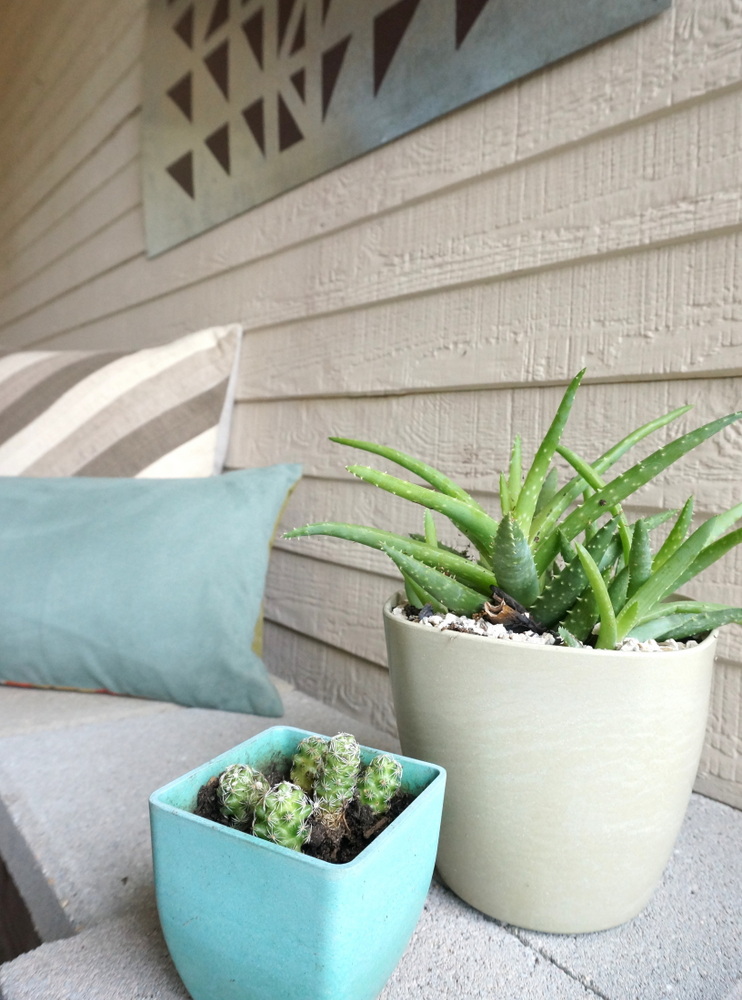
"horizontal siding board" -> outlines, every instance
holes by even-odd
[[[380,394],[440,388],[564,380],[585,364],[592,378],[632,381],[640,377],[742,374],[742,287],[734,278],[742,250],[740,234],[729,234],[587,262],[583,261],[541,272],[507,277],[330,315],[312,316],[248,332],[239,390],[243,398],[257,399]]]
[[[386,663],[383,635],[380,625],[380,610],[384,602],[396,589],[396,583],[383,576],[346,569],[340,574],[332,564],[290,555],[277,548],[272,555],[272,569],[268,579],[265,598],[265,615],[268,620],[325,642],[334,647],[382,666]]]
[[[397,734],[388,673],[386,669],[317,641],[308,636],[266,621],[264,659],[270,671],[325,704],[330,704],[351,716],[393,736]]]
[[[332,479],[343,478],[343,467],[348,463],[374,464],[372,456],[328,442],[329,434],[389,444],[415,455],[440,468],[467,489],[495,492],[499,472],[506,467],[513,433],[522,434],[524,456],[533,455],[562,397],[564,386],[531,386],[527,387],[368,398],[362,404],[344,398],[251,403],[242,401],[235,410],[229,464],[263,465],[276,461],[300,461],[309,475]],[[656,433],[636,450],[636,460],[678,434],[733,411],[740,403],[740,378],[657,381],[639,391],[629,383],[582,384],[563,441],[591,460],[634,428],[682,404],[693,403],[694,409],[662,432]],[[739,501],[739,456],[742,451],[742,420],[693,451],[641,495],[643,504],[674,507],[694,492],[701,511],[717,509]]]
[[[143,35],[143,22],[132,22],[132,10],[119,3],[110,16],[94,17],[82,51],[72,57],[66,72],[50,89],[48,100],[38,105],[39,113],[43,112],[43,120],[37,121],[32,113],[8,129],[17,144],[18,152],[6,185],[3,210],[2,233],[18,221],[39,196],[59,181],[59,170],[65,168],[69,148],[78,150],[85,135],[85,127],[89,119],[105,119],[110,96],[135,67],[135,78],[140,77],[139,66]],[[28,133],[27,148],[23,149],[25,133]],[[137,105],[142,93],[137,90]]]
[[[742,809],[742,670],[738,664],[717,659],[706,740],[696,785],[697,790],[714,798],[719,798]]]
[[[73,210],[43,237],[43,254],[38,244],[32,259],[38,269],[3,300],[3,312],[9,320],[34,313],[67,292],[70,288],[83,287],[92,276],[110,271],[140,253],[142,224],[139,208],[136,170],[133,166],[116,175]]]
[[[105,145],[97,148],[75,172],[67,176],[20,224],[13,237],[20,249],[10,262],[0,285],[0,293],[6,300],[17,291],[18,286],[33,279],[43,267],[80,242],[86,235],[101,228],[107,220],[141,203],[138,152],[138,119],[127,119]],[[105,198],[105,204],[95,204]],[[141,252],[141,239],[137,250]]]
[[[95,0],[58,0],[51,6],[47,0],[5,0],[3,10],[5,30],[2,35],[3,67],[7,67],[3,90],[3,100],[0,106],[0,127],[17,126],[18,118],[45,104],[52,97],[45,90],[45,84],[56,78],[68,60],[71,52],[80,50],[80,23],[75,15],[90,18]],[[8,71],[11,66],[15,72]]]
[[[139,66],[135,66],[115,85],[98,106],[94,109],[71,130],[68,141],[31,177],[6,210],[8,224],[0,234],[0,240],[9,240],[8,228],[45,200],[49,193],[75,171],[79,169],[96,149],[114,134],[141,103],[141,83]]]
[[[496,175],[478,178],[461,190],[447,191],[426,201],[424,209],[417,203],[318,239],[309,253],[306,246],[291,246],[276,257],[262,258],[240,268],[239,280],[251,293],[247,327],[261,326],[315,314],[324,314],[522,272],[546,269],[581,261],[742,227],[742,196],[737,179],[742,175],[742,104],[737,93],[725,94],[702,113],[696,105],[618,133],[612,133]],[[138,258],[115,273],[90,281],[84,290],[74,290],[49,306],[51,329],[56,333],[171,291],[172,279],[184,282],[184,272],[174,273],[167,254],[153,262]],[[701,117],[708,135],[734,133],[739,141],[699,157],[687,141],[688,129],[701,129]],[[210,281],[233,288],[237,275],[223,271]],[[23,320],[8,327],[9,337],[23,336]],[[659,162],[655,154],[659,134],[668,147]],[[194,291],[192,286],[181,294],[186,298]]]

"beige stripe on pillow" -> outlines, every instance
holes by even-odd
[[[223,402],[227,379],[210,350],[186,358],[170,368],[140,382],[104,407],[98,408],[104,394],[97,391],[93,394],[85,393],[85,380],[76,389],[76,398],[64,424],[60,424],[60,411],[64,405],[63,399],[36,422],[35,430],[48,441],[59,426],[69,430],[74,415],[74,428],[38,458],[32,457],[39,452],[37,439],[30,432],[23,446],[24,474],[36,476],[81,475],[111,475],[111,472],[82,472],[96,457],[127,439],[129,456],[120,475],[134,475],[155,460],[157,443],[146,443],[148,424],[168,414],[171,418],[160,426],[165,431],[180,427],[179,436],[161,439],[159,455],[179,444],[219,422],[220,403],[214,404],[213,389]],[[140,429],[145,461],[132,470],[132,458],[137,449],[137,433]],[[204,392],[213,394],[207,401],[204,415]]]
[[[0,475],[58,476],[64,475],[133,476],[160,465],[174,476],[208,475],[221,469],[218,456],[204,448],[202,436],[213,429],[215,442],[231,414],[241,328],[236,324],[188,335],[172,343],[122,356],[95,352],[37,352],[33,364],[17,365],[17,354],[0,359],[0,442]],[[171,452],[180,454],[182,461],[163,462]],[[202,440],[199,448],[187,449],[189,440]],[[19,395],[16,380],[23,380],[25,392]],[[19,428],[24,412],[29,421]]]

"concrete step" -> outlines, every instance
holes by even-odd
[[[187,996],[167,956],[154,908],[147,803],[150,791],[273,723],[263,718],[125,699],[63,693],[0,689],[0,853],[29,909],[44,944],[0,967],[1,1000],[183,1000]],[[435,881],[415,936],[383,995],[383,1000],[467,998],[649,1000],[668,997],[690,1000],[742,1000],[742,812],[694,794],[672,861],[646,912],[624,927],[598,934],[576,936],[535,934],[504,926],[468,907]],[[394,739],[284,685],[285,723],[325,733],[351,730],[363,744],[396,750]]]

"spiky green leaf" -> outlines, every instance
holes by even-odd
[[[678,438],[659,449],[596,492],[590,499],[570,513],[560,524],[567,538],[574,538],[599,516],[604,506],[611,507],[631,495],[688,452],[730,424],[742,418],[742,410],[708,423]],[[543,572],[554,557],[556,549],[556,539],[547,538],[537,549],[536,562],[539,572]]]
[[[463,583],[487,596],[496,582],[494,575],[484,567],[458,554],[453,550],[442,546],[432,547],[424,542],[371,527],[337,522],[320,522],[286,532],[283,537],[292,538],[325,535],[356,542],[383,551],[389,547],[395,547],[422,562],[445,571],[454,576]]]
[[[356,448],[382,457],[396,464],[420,478],[442,493],[467,503],[480,510],[481,508],[466,491],[448,477],[428,464],[394,448],[380,445],[370,442],[340,437],[330,437],[329,440],[347,446]]]
[[[597,565],[585,546],[576,542],[575,549],[581,562],[597,604],[600,627],[598,639],[596,646],[601,649],[614,649],[617,643],[616,617],[608,590],[602,575]]]
[[[684,614],[680,613],[659,617],[635,626],[629,633],[630,637],[642,641],[650,639],[661,641],[668,639],[684,640],[713,630],[729,623],[742,623],[742,607],[727,607],[720,610],[710,610],[693,614]]]
[[[691,524],[694,507],[694,497],[690,496],[686,501],[665,541],[658,551],[653,561],[653,570],[659,569],[666,560],[676,551],[686,538]]]
[[[604,473],[629,450],[650,434],[663,427],[692,409],[692,405],[688,404],[675,409],[660,417],[648,422],[635,430],[615,444],[592,463],[593,469],[600,474]],[[532,524],[531,538],[538,534],[543,537],[551,534],[554,527],[562,516],[580,495],[585,482],[578,475],[565,484],[544,507],[540,509]]]
[[[548,627],[561,618],[575,602],[587,585],[588,581],[584,567],[579,559],[572,559],[561,570],[557,571],[538,596],[531,609],[534,615]],[[616,534],[616,523],[615,519],[602,527],[588,543],[586,549],[597,564],[599,564]]]
[[[491,560],[493,540],[499,524],[480,509],[464,501],[365,466],[349,466],[348,471],[360,479],[401,498],[419,504],[428,509],[437,511],[445,516],[473,543],[484,559]]]
[[[529,609],[538,596],[540,586],[528,540],[514,516],[509,514],[501,520],[495,541],[493,567],[499,587]]]
[[[482,594],[467,587],[436,569],[393,547],[387,547],[383,550],[395,563],[401,572],[412,580],[416,587],[420,588],[435,601],[455,614],[470,615],[482,608],[485,599]]]
[[[631,545],[628,563],[629,573],[629,579],[627,591],[627,598],[633,596],[636,592],[651,576],[652,568],[652,554],[649,539],[649,530],[644,520],[639,520],[633,526]]]
[[[524,535],[528,536],[538,500],[558,445],[570,414],[575,395],[585,373],[584,368],[571,381],[560,403],[555,416],[539,447],[527,473],[514,510],[515,517]]]

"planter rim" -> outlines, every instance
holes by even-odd
[[[172,788],[197,775],[202,775],[201,784],[223,771],[225,760],[233,755],[235,750],[246,748],[269,733],[285,730],[295,733],[301,739],[310,736],[328,737],[310,730],[305,730],[298,727],[277,725],[267,728],[245,741],[232,747],[206,762],[186,772],[152,792],[149,798],[150,805],[199,824],[204,825],[216,835],[241,840],[261,849],[282,855],[293,863],[338,872],[372,863],[374,855],[382,848],[378,845],[403,817],[420,808],[420,801],[432,794],[432,786],[446,777],[446,771],[440,765],[388,751],[382,751],[359,743],[361,750],[374,754],[387,753],[399,761],[402,765],[411,764],[428,768],[433,774],[430,781],[392,822],[353,859],[344,863],[329,862],[282,846],[240,830],[226,826],[164,801],[165,796]]]
[[[521,648],[528,651],[529,655],[538,656],[557,656],[587,654],[595,658],[603,658],[608,664],[618,652],[622,657],[634,658],[639,662],[646,661],[652,656],[672,657],[696,654],[716,643],[719,634],[718,629],[712,631],[698,644],[689,648],[674,650],[649,651],[596,649],[592,647],[584,647],[580,648],[506,640],[451,630],[440,631],[431,627],[426,628],[418,623],[393,614],[393,608],[406,601],[398,591],[386,601],[383,608],[384,617],[405,628],[424,629],[426,634],[436,634],[444,636],[448,639],[455,637],[455,641],[476,642],[505,643],[508,649]]]

